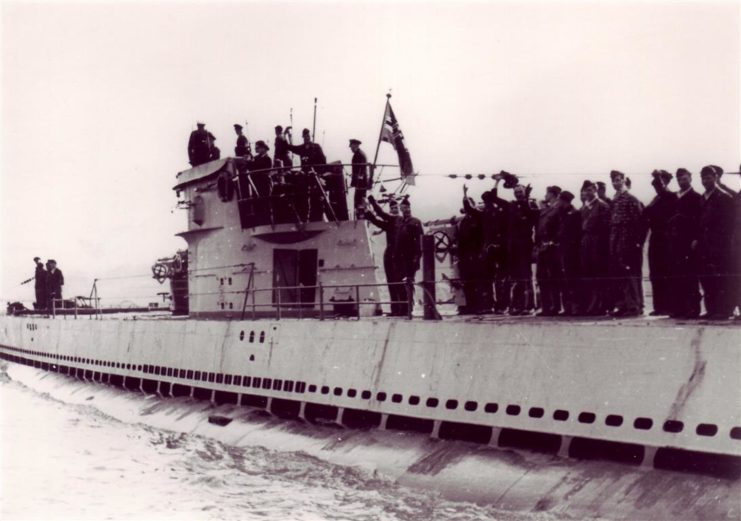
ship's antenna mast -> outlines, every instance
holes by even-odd
[[[293,126],[293,109],[291,106],[289,113],[289,121],[290,125],[289,127],[292,132]],[[289,132],[288,135],[288,139],[290,144],[292,145],[292,139],[291,132]],[[293,152],[290,152],[291,164],[293,161]]]
[[[317,97],[315,97],[314,100],[314,109],[313,118],[312,137],[312,141],[315,141],[315,132],[316,124],[317,104]]]

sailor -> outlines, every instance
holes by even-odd
[[[391,316],[405,316],[406,292],[395,258],[394,249],[397,244],[397,235],[401,220],[398,203],[394,198],[389,198],[389,212],[385,212],[372,195],[368,195],[368,199],[373,211],[366,213],[366,219],[385,232],[386,236],[386,245],[383,258],[384,268],[389,291],[390,300]]]
[[[191,132],[188,145],[189,162],[194,167],[209,161],[212,155],[213,140],[215,139],[211,133],[205,129],[205,124],[199,121],[197,124],[197,129]]]
[[[352,173],[350,186],[354,189],[354,208],[358,217],[361,218],[365,208],[365,198],[366,192],[369,187],[368,166],[367,158],[363,150],[360,149],[361,141],[354,138],[349,140],[349,146],[353,153],[352,160]]]
[[[57,268],[57,262],[53,259],[49,259],[46,264],[48,274],[47,277],[47,309],[53,309],[56,307],[63,307],[63,302],[60,301],[63,299],[62,287],[64,284],[64,279],[62,271]]]
[[[481,277],[481,283],[479,287],[479,312],[487,312],[493,309],[496,314],[501,314],[506,312],[509,306],[509,294],[510,290],[507,269],[505,264],[507,243],[506,238],[509,203],[498,196],[498,184],[504,179],[506,187],[508,176],[516,186],[516,180],[513,175],[503,171],[495,176],[495,185],[491,190],[482,193],[483,209],[476,208],[467,197],[467,187],[464,185],[464,211],[479,220],[481,228],[481,246],[480,259],[482,264],[477,276]]]
[[[482,229],[480,218],[474,213],[467,211],[466,207],[474,209],[474,203],[467,195],[467,188],[464,184],[464,207],[460,209],[463,216],[457,223],[456,232],[455,254],[457,261],[458,273],[465,301],[464,305],[458,305],[458,311],[461,315],[490,311],[492,306],[491,294],[489,296],[488,308],[482,302],[482,297],[485,291],[483,286],[489,281],[483,281],[482,250]]]
[[[519,184],[514,187],[515,200],[509,204],[507,222],[507,263],[511,287],[509,315],[529,315],[534,307],[534,295],[532,279],[533,229],[537,222],[539,212],[536,202],[529,198],[531,188]]]
[[[311,132],[305,127],[302,132],[303,143],[299,145],[286,144],[287,150],[300,155],[302,168],[307,173],[313,168],[317,174],[323,173],[326,167],[327,160],[320,145],[316,144],[311,141]]]
[[[540,290],[541,310],[537,315],[542,316],[557,316],[561,311],[561,275],[562,270],[559,259],[558,250],[558,233],[562,216],[562,206],[558,198],[562,188],[555,186],[550,186],[546,188],[545,203],[539,214],[535,235],[536,276]]]
[[[670,173],[664,170],[654,170],[652,174],[653,178],[652,182],[656,195],[646,208],[644,214],[646,223],[650,232],[648,247],[649,272],[652,289],[653,309],[650,314],[651,316],[670,315],[672,310],[672,303],[671,288],[672,284],[671,271],[671,242],[669,230],[669,222],[676,212],[677,195],[667,188],[673,177]]]
[[[289,168],[293,166],[292,161],[289,154],[288,143],[284,135],[282,125],[275,126],[275,138],[274,145],[275,149],[274,154],[275,167],[287,167]],[[288,130],[290,131],[290,126]]]
[[[271,194],[272,183],[270,178],[272,161],[268,154],[269,148],[264,141],[260,140],[255,143],[256,156],[252,160],[248,161],[248,167],[249,175],[257,192],[252,196],[255,198],[254,207],[258,224],[268,224],[270,221],[270,206],[269,202]]]
[[[610,224],[610,209],[608,203],[597,197],[597,185],[587,179],[582,186],[582,192],[585,202],[580,210],[581,218],[581,235],[579,251],[579,269],[581,278],[580,299],[580,313],[591,316],[597,316],[604,315],[608,310],[606,295],[609,289],[607,284]]]
[[[735,218],[733,200],[730,195],[717,186],[718,171],[710,165],[701,170],[701,180],[705,191],[703,195],[699,224],[700,228],[696,248],[699,255],[700,269],[700,281],[704,294],[706,313],[701,317],[716,320],[728,319],[733,308],[732,296],[730,291],[731,281],[729,276],[732,269],[732,253],[731,248]]]
[[[327,167],[327,161],[320,145],[312,142],[310,131],[305,128],[302,132],[303,143],[299,145],[287,144],[288,150],[300,155],[302,168],[302,172],[292,175],[290,180],[293,185],[296,196],[296,208],[302,223],[308,220],[315,221],[321,221],[324,213],[324,205],[320,185],[322,181],[320,177],[325,171]]]
[[[612,205],[612,200],[607,196],[606,189],[606,184],[600,180],[596,182],[597,191],[597,195],[601,200],[605,202],[611,207]]]
[[[558,196],[561,214],[557,236],[557,244],[558,256],[561,270],[560,277],[560,285],[563,308],[562,315],[569,316],[577,315],[579,311],[579,252],[582,222],[580,213],[572,204],[574,196],[571,192],[563,191]]]
[[[610,224],[609,273],[612,283],[612,293],[615,307],[610,311],[613,316],[637,316],[643,313],[642,284],[642,276],[641,269],[644,243],[647,231],[643,214],[643,205],[628,191],[625,174],[614,169],[610,174],[616,194],[613,200]]]
[[[406,292],[407,302],[400,306],[400,312],[405,315],[412,313],[409,304],[413,304],[413,286],[416,272],[420,268],[421,252],[421,247],[423,231],[421,222],[416,218],[412,216],[410,203],[407,195],[401,202],[400,207],[402,217],[399,223],[394,253],[399,276],[406,284]]]
[[[698,241],[702,196],[692,189],[692,174],[686,168],[679,168],[676,172],[676,178],[679,188],[675,205],[675,211],[668,224],[670,248],[671,272],[671,317],[676,318],[690,319],[699,317],[701,297],[699,287],[697,254],[691,246]]]
[[[243,133],[243,127],[239,124],[234,124],[234,127],[237,138],[235,149],[235,157],[247,157],[251,156],[250,144],[247,138]]]
[[[43,263],[39,257],[35,257],[33,260],[35,264],[35,273],[34,278],[35,282],[34,286],[36,299],[34,303],[34,309],[39,310],[45,309],[47,304],[47,281],[48,273],[45,269]]]

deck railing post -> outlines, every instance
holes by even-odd
[[[320,320],[324,320],[324,310],[323,291],[323,287],[321,283],[320,282],[318,286],[319,292],[319,302],[320,316]]]
[[[360,301],[360,287],[361,286],[357,285],[355,287],[357,315],[357,319],[360,320],[361,316],[361,311],[360,306],[361,308]]]
[[[280,320],[281,318],[281,290],[279,286],[276,291],[277,297],[276,295],[277,313],[277,319]]]

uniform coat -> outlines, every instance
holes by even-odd
[[[611,214],[609,206],[605,201],[595,198],[591,203],[587,203],[580,209],[581,219],[581,233],[579,253],[579,267],[581,278],[581,298],[580,311],[588,315],[604,315],[608,310],[606,295],[608,288],[607,282],[608,268],[610,221]]]
[[[570,204],[564,204],[557,234],[558,247],[557,248],[561,270],[561,294],[564,314],[575,315],[579,313],[579,256],[582,222],[580,212]]]
[[[672,310],[672,285],[673,281],[671,275],[672,269],[671,252],[670,221],[676,212],[677,194],[669,191],[663,191],[655,196],[644,212],[645,220],[650,232],[648,247],[648,258],[650,278],[652,289],[653,310],[656,314],[669,315]]]
[[[365,197],[369,182],[367,160],[365,153],[359,148],[353,154],[351,162],[352,162],[352,168],[351,185],[354,189],[354,208],[365,207]]]
[[[692,245],[699,237],[699,226],[702,201],[702,196],[691,188],[685,192],[678,194],[675,211],[668,224],[670,247],[671,273],[671,311],[673,316],[680,317],[695,317],[699,315],[701,298],[699,288],[697,252],[693,250]]]
[[[375,213],[369,212],[365,215],[369,221],[385,232],[386,240],[386,245],[383,258],[385,275],[388,285],[390,299],[392,302],[390,306],[392,316],[400,316],[405,314],[404,312],[406,300],[406,291],[403,285],[399,284],[402,280],[396,261],[395,250],[397,239],[398,230],[400,225],[401,217],[392,215],[385,212],[374,199],[371,204]]]
[[[543,314],[550,315],[558,314],[561,310],[561,278],[562,270],[558,250],[558,233],[563,215],[562,205],[558,202],[554,203],[540,210],[535,236],[536,276],[540,290],[541,306]]]
[[[497,192],[496,188],[489,193],[492,199],[490,205],[480,209],[473,207],[465,197],[463,203],[465,213],[476,220],[480,229],[480,236],[476,258],[479,263],[477,271],[478,285],[479,307],[481,311],[487,311],[493,308],[497,311],[503,312],[509,307],[509,293],[508,276],[505,263],[506,255],[506,243],[508,202],[497,197]]]
[[[34,303],[34,309],[44,309],[47,304],[47,297],[48,273],[44,268],[44,264],[39,262],[36,266],[35,271],[35,295],[36,299]]]
[[[47,296],[48,300],[47,309],[52,309],[52,299],[59,300],[63,298],[62,287],[64,284],[64,279],[62,271],[59,269],[55,269],[47,271]],[[59,307],[63,307],[63,303],[57,301],[53,306]]]
[[[517,313],[530,310],[534,307],[534,300],[532,278],[533,234],[533,229],[538,219],[539,210],[532,207],[529,201],[513,201],[509,206],[507,221],[507,263],[509,275],[512,286],[510,304],[510,313]]]
[[[211,160],[214,137],[210,132],[204,129],[198,129],[191,132],[188,144],[188,152],[190,164],[194,167],[207,162]]]
[[[610,223],[609,274],[612,281],[614,303],[618,313],[623,314],[638,314],[642,312],[643,305],[642,288],[641,284],[643,247],[647,231],[643,214],[643,205],[631,194],[626,190],[614,196]]]
[[[700,264],[700,282],[703,288],[706,311],[711,315],[727,318],[731,313],[733,305],[731,301],[732,296],[730,274],[732,270],[732,242],[735,220],[733,199],[726,193],[716,187],[710,194],[704,194],[702,200],[699,227],[698,249]]]

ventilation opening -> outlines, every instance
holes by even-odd
[[[416,432],[428,434],[432,433],[435,421],[428,419],[417,418],[399,415],[390,415],[387,420],[386,428],[390,430],[395,430]]]
[[[442,422],[439,432],[439,438],[447,440],[457,440],[484,444],[488,444],[492,435],[492,428],[487,426],[469,424],[465,423],[451,422]]]
[[[293,419],[298,417],[300,412],[300,402],[292,400],[274,398],[271,402],[270,411],[272,414],[280,418],[289,419]]]
[[[667,420],[663,426],[663,430],[667,432],[674,433],[678,433],[682,431],[684,426],[683,422],[675,420]]]
[[[700,452],[671,448],[659,448],[655,456],[654,467],[661,469],[702,474],[734,480],[741,478],[741,457],[735,456]]]
[[[634,422],[634,428],[641,430],[647,430],[651,429],[653,425],[653,421],[649,418],[645,418],[641,417],[642,418],[636,418]]]
[[[584,438],[577,438],[572,439],[569,449],[569,456],[573,458],[593,460],[603,460],[639,466],[643,460],[645,451],[642,445]]]
[[[499,438],[499,446],[531,450],[536,452],[553,453],[557,453],[561,445],[561,436],[555,434],[526,431],[516,429],[504,428],[501,432]]]
[[[717,425],[711,424],[699,424],[696,429],[696,433],[701,436],[706,436],[711,437],[716,435],[718,431]]]

